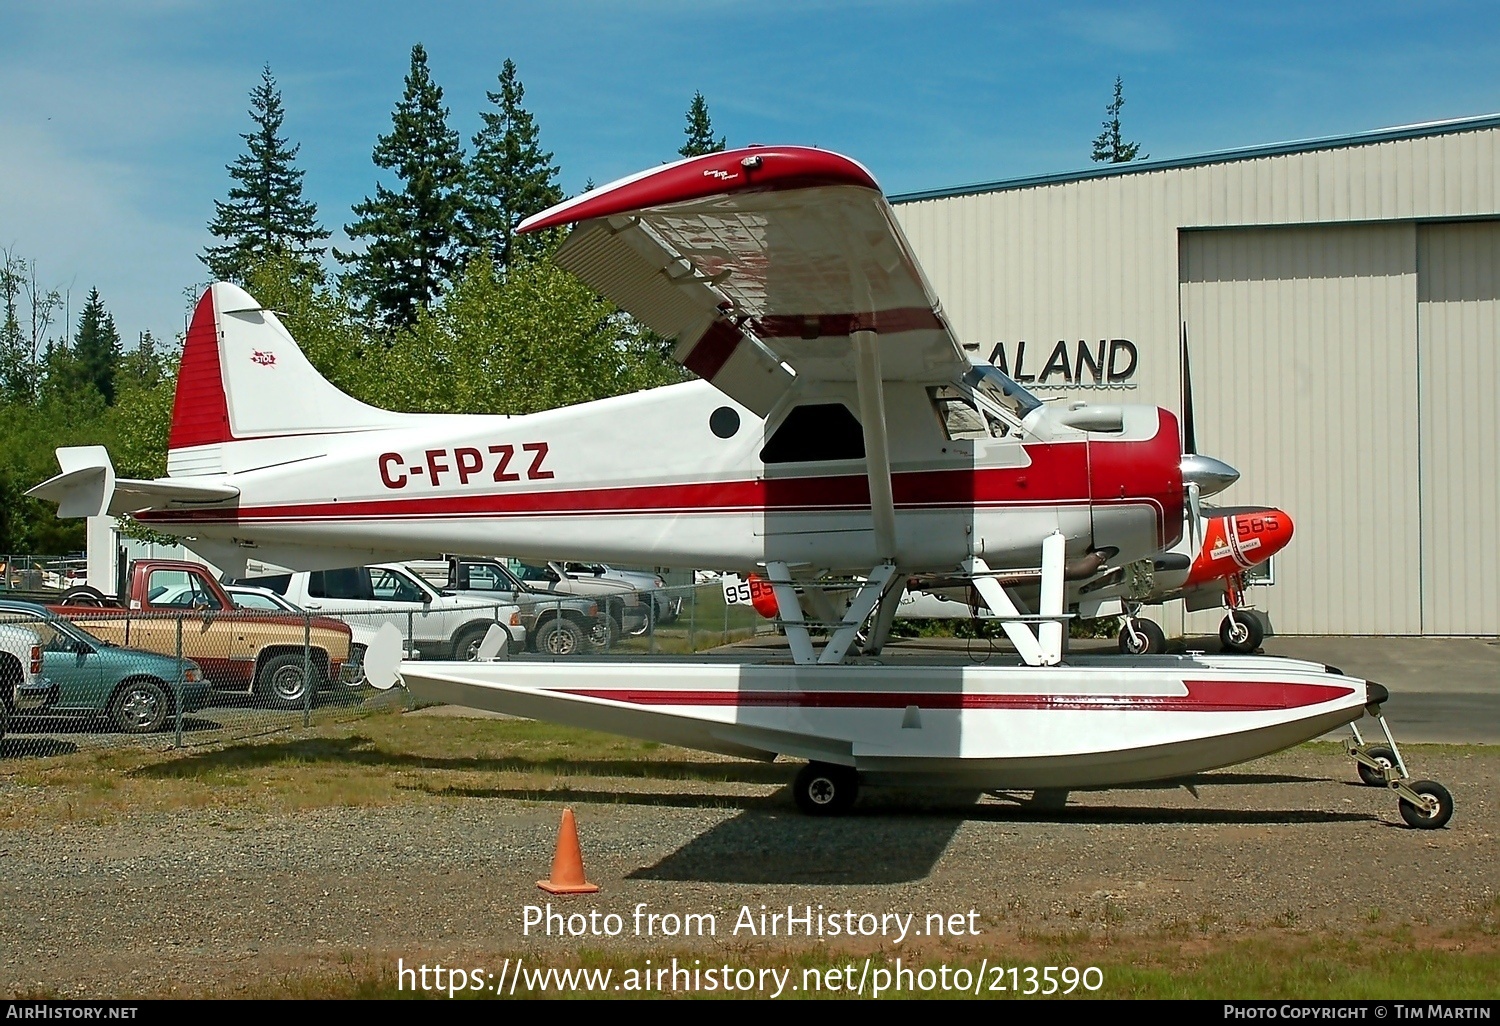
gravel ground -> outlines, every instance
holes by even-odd
[[[1418,776],[1446,783],[1458,809],[1448,829],[1418,832],[1402,825],[1393,795],[1357,785],[1352,764],[1331,746],[1319,744],[1199,778],[1197,786],[1077,793],[1062,812],[1029,811],[1010,802],[968,795],[868,792],[854,815],[833,821],[802,817],[764,766],[746,767],[745,781],[720,783],[650,779],[574,779],[572,792],[491,790],[421,794],[393,807],[327,809],[271,816],[209,808],[144,815],[105,825],[77,824],[0,834],[0,990],[9,995],[219,993],[365,960],[404,957],[407,963],[481,952],[627,951],[641,946],[746,953],[782,950],[788,941],[730,933],[740,905],[906,913],[977,913],[971,952],[1029,934],[1080,930],[1146,937],[1185,930],[1218,936],[1277,929],[1342,931],[1407,924],[1434,936],[1495,915],[1500,876],[1495,837],[1500,825],[1500,752],[1416,747],[1407,754]],[[522,936],[523,907],[548,901],[535,885],[548,871],[563,805],[576,809],[588,876],[603,888],[597,895],[549,900],[568,911],[621,912],[625,935],[593,939]],[[653,913],[716,913],[716,937],[669,940],[631,937],[631,910],[643,901]]]

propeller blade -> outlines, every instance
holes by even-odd
[[[1195,423],[1187,327],[1185,321],[1181,327],[1180,355],[1181,369],[1182,448],[1183,454],[1197,454]]]
[[[1186,488],[1189,511],[1190,546],[1195,557],[1202,548],[1203,538],[1203,525],[1200,486],[1196,483],[1189,483]]]

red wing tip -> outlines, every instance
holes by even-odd
[[[557,205],[524,220],[516,230],[522,234],[579,222],[726,193],[844,185],[881,191],[871,173],[856,160],[830,151],[802,146],[762,146],[758,145],[693,157],[628,176]]]

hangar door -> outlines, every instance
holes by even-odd
[[[1421,225],[1417,230],[1419,374],[1420,378],[1423,631],[1430,634],[1500,634],[1500,442],[1500,252],[1500,223],[1490,222]]]
[[[1417,359],[1417,252],[1415,224],[1184,231],[1180,236],[1180,303],[1191,344],[1200,451],[1225,460],[1242,471],[1241,481],[1211,501],[1225,505],[1260,503],[1282,507],[1294,520],[1295,538],[1277,559],[1277,585],[1254,594],[1280,633],[1416,634],[1422,632],[1422,564]],[[1192,632],[1216,632],[1220,613],[1191,613],[1186,628]]]

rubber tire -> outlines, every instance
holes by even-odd
[[[66,606],[79,606],[97,608],[112,608],[116,606],[115,602],[93,587],[85,585],[67,589],[62,595],[60,604]]]
[[[1386,765],[1393,767],[1396,765],[1395,752],[1386,745],[1375,745],[1366,749],[1366,754],[1379,761],[1384,761]],[[1387,786],[1385,778],[1374,770],[1362,764],[1356,764],[1359,776],[1366,785],[1378,787],[1383,787]]]
[[[557,657],[569,657],[578,655],[585,651],[589,643],[582,629],[575,622],[565,617],[557,616],[550,619],[538,628],[534,637],[534,646],[537,653]]]
[[[139,734],[153,733],[161,729],[173,711],[174,705],[169,691],[159,680],[145,678],[126,681],[112,697],[109,708],[110,719],[118,730],[124,733]]]
[[[850,767],[811,761],[798,773],[793,785],[794,797],[799,808],[806,814],[818,816],[829,816],[842,814],[852,807],[858,796],[859,784],[857,771]]]
[[[1259,649],[1264,638],[1264,629],[1258,617],[1246,614],[1242,614],[1232,620],[1227,615],[1221,623],[1219,633],[1222,648],[1226,652],[1249,654]]]
[[[310,683],[302,673],[304,664],[302,653],[284,653],[267,659],[261,666],[255,678],[255,691],[275,707],[290,710],[299,710],[304,707],[305,693]],[[302,685],[294,689],[277,686],[276,680],[279,676],[286,680],[294,680],[294,674],[282,672],[296,670],[295,677]],[[316,680],[317,674],[316,661],[311,663],[311,676]]]
[[[1136,630],[1144,638],[1145,647],[1138,650],[1132,645],[1131,635],[1128,630],[1122,628],[1118,641],[1121,652],[1130,655],[1160,654],[1166,652],[1166,637],[1163,629],[1153,621],[1137,617],[1134,622]]]
[[[352,690],[357,689],[365,685],[368,679],[363,666],[367,646],[357,643],[351,644],[350,653],[350,659],[345,664],[345,668],[356,664],[359,668],[357,677],[351,680],[340,680],[344,685]]]
[[[488,625],[467,627],[454,636],[452,658],[456,661],[477,661],[477,650],[484,640],[488,632]]]
[[[635,637],[644,636],[651,632],[655,618],[655,609],[654,600],[649,598],[641,605],[644,611],[640,619],[639,625],[631,628],[628,632],[630,636]]]
[[[1433,781],[1422,780],[1413,782],[1408,785],[1411,789],[1419,794],[1437,798],[1439,807],[1436,813],[1429,816],[1417,807],[1402,799],[1398,803],[1401,816],[1408,825],[1417,829],[1439,829],[1445,826],[1451,818],[1454,808],[1452,796],[1444,786]]]

